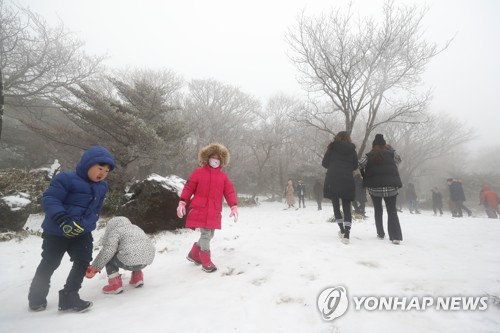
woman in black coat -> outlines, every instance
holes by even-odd
[[[345,244],[349,243],[352,218],[351,213],[351,204],[355,196],[355,185],[353,175],[353,171],[357,169],[358,165],[358,161],[355,146],[352,142],[349,133],[342,131],[335,136],[334,141],[330,143],[322,161],[322,166],[327,169],[324,185],[324,197],[332,200],[335,218],[340,229],[339,236]],[[340,200],[342,200],[342,213],[340,209]]]

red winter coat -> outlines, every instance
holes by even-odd
[[[237,200],[234,186],[225,173],[221,171],[221,168],[213,168],[208,165],[195,169],[184,186],[180,199],[188,203],[191,197],[193,198],[189,204],[189,209],[187,213],[186,228],[194,228],[221,229],[222,196],[223,196],[230,207],[237,205]]]
[[[499,199],[497,195],[489,186],[485,185],[483,185],[480,197],[480,204],[488,203],[487,204],[489,209],[495,209],[498,205],[498,199]]]

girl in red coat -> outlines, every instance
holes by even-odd
[[[178,217],[181,218],[186,214],[186,205],[189,201],[189,209],[187,213],[186,228],[199,229],[201,234],[199,240],[193,244],[192,248],[187,257],[187,259],[197,264],[202,264],[202,269],[206,272],[213,272],[218,268],[211,262],[210,241],[213,238],[215,229],[221,229],[222,196],[223,196],[231,209],[230,217],[234,217],[234,223],[238,219],[237,199],[233,184],[221,169],[229,164],[230,156],[228,149],[221,144],[213,143],[200,150],[198,157],[201,167],[194,170],[185,185],[182,192],[177,210]]]

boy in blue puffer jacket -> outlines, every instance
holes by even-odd
[[[91,231],[95,230],[97,221],[106,195],[108,191],[108,185],[104,180],[115,167],[115,163],[112,155],[106,148],[99,146],[93,146],[84,153],[75,170],[62,172],[56,175],[42,197],[42,205],[45,212],[45,218],[42,224],[43,231],[42,258],[31,284],[28,297],[30,310],[35,311],[42,311],[46,309],[51,276],[60,264],[64,254],[68,253],[73,264],[63,289],[59,291],[59,311],[68,310],[78,312],[86,311],[93,303],[81,300],[78,293],[85,275],[88,266],[92,259],[93,241]]]

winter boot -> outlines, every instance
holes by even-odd
[[[30,302],[29,306],[30,310],[36,312],[44,311],[45,310],[47,306],[47,302],[39,304],[36,304],[38,305],[32,304]]]
[[[338,225],[340,229],[340,231],[338,233],[339,238],[342,239],[344,238],[345,229],[344,228],[344,224],[343,226],[344,222],[343,219],[337,219],[335,220]]]
[[[37,312],[45,310],[47,306],[46,296],[48,292],[47,288],[47,292],[35,291],[36,288],[32,287],[30,287],[28,298],[29,302],[29,309],[32,311]]]
[[[200,251],[200,258],[202,265],[202,270],[209,273],[213,272],[217,270],[216,266],[212,263],[211,258],[211,254],[209,250],[205,251]]]
[[[200,265],[201,263],[200,254],[200,250],[201,250],[198,244],[195,242],[192,247],[192,248],[186,258],[190,261],[196,264],[196,265]]]
[[[144,283],[143,280],[143,273],[140,269],[139,271],[133,271],[131,275],[131,279],[129,283],[130,284],[136,288],[142,287]]]
[[[69,292],[64,290],[60,290],[59,293],[59,308],[58,306],[59,311],[85,312],[92,306],[92,302],[80,299],[78,292],[74,291]]]
[[[102,289],[104,294],[118,294],[122,292],[123,291],[121,275],[117,272],[108,276],[108,285],[104,286]]]
[[[350,228],[351,230],[350,226],[344,226],[345,231],[344,233],[344,237],[341,239],[342,243],[347,244],[349,244],[350,232]]]

